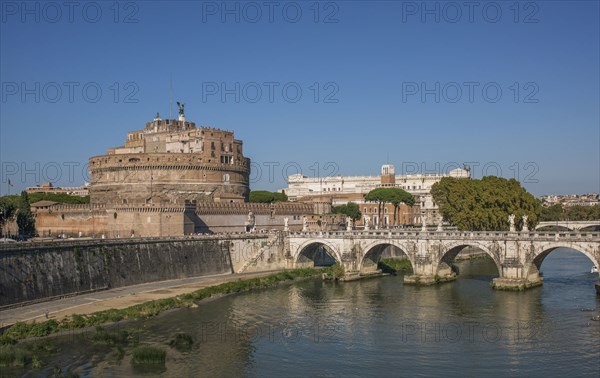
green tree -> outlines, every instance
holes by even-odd
[[[35,235],[35,220],[31,211],[30,206],[28,195],[26,191],[21,191],[21,198],[18,210],[17,212],[16,221],[20,235],[27,237],[31,237]]]
[[[586,206],[576,205],[565,208],[565,219],[575,221],[600,220],[600,206],[596,205],[594,206]]]
[[[514,213],[516,220],[515,224],[517,228],[522,227],[522,215],[528,215],[528,228],[533,229],[538,222],[541,211],[540,202],[523,188],[518,181],[488,175],[480,180],[445,177],[432,186],[431,192],[445,220],[451,222],[460,230],[509,230],[508,216]]]
[[[560,204],[556,204],[548,207],[543,207],[540,216],[540,221],[563,221],[567,220],[574,221],[600,220],[600,205],[588,206],[575,205],[575,206],[564,207]]]
[[[30,203],[34,203],[43,200],[51,201],[66,204],[86,204],[90,202],[90,196],[81,196],[71,195],[63,193],[31,193],[29,196]]]
[[[7,222],[13,218],[17,207],[15,206],[14,202],[7,198],[1,196],[0,201],[0,237],[3,237],[3,228],[6,222]]]
[[[393,225],[397,227],[397,217],[398,209],[402,203],[412,207],[415,202],[414,196],[402,189],[398,188],[385,188],[388,197],[388,201],[394,206]]]
[[[257,191],[251,191],[249,195],[249,202],[262,203],[285,202],[289,199],[286,194],[278,192],[272,192],[264,190],[259,190]]]
[[[288,201],[288,197],[285,193],[277,192],[273,192],[273,202],[286,202]]]
[[[394,206],[393,224],[396,225],[397,211],[401,203],[404,203],[410,206],[414,205],[415,201],[414,197],[409,193],[399,188],[378,188],[371,190],[365,197],[365,201],[378,202],[378,224],[382,213],[382,208],[387,202]]]
[[[349,202],[346,204],[332,207],[332,214],[341,214],[345,215],[349,217],[354,221],[358,220],[362,218],[362,214],[358,205],[352,202]]]
[[[378,204],[377,220],[377,224],[379,224],[383,207],[387,201],[388,197],[385,192],[385,188],[377,188],[370,191],[365,197],[365,201],[374,202]]]
[[[540,221],[559,221],[564,220],[565,215],[564,210],[561,204],[557,204],[547,207],[542,207],[540,217]]]

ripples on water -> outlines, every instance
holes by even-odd
[[[494,264],[484,260],[459,263],[461,276],[456,282],[430,287],[403,286],[401,276],[380,278],[346,283],[336,283],[313,280],[232,296],[201,304],[199,308],[176,311],[142,322],[136,322],[123,326],[139,332],[141,342],[163,344],[168,351],[167,364],[162,376],[268,376],[272,377],[383,376],[464,376],[469,377],[494,376],[600,376],[600,323],[589,320],[598,313],[600,301],[595,295],[593,285],[597,277],[589,273],[592,263],[580,253],[568,250],[558,250],[550,254],[542,266],[545,281],[542,287],[523,292],[499,292],[491,289],[490,282],[497,273]],[[98,360],[89,365],[94,349],[64,342],[60,358],[61,366],[76,365],[78,374],[93,376],[130,376],[134,373],[127,357],[120,363]],[[191,352],[182,354],[165,345],[179,331],[193,335],[195,342]]]

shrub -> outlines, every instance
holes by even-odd
[[[57,331],[58,327],[57,321],[52,319],[38,324],[33,323],[28,335],[29,336],[37,337],[46,336]]]
[[[177,333],[174,338],[174,339],[170,341],[169,345],[179,351],[190,351],[193,343],[193,339],[191,335],[184,333]]]
[[[161,348],[155,346],[149,345],[140,345],[133,350],[133,354],[132,361],[133,364],[164,364],[166,357],[166,351]]]
[[[335,279],[338,279],[343,277],[345,273],[345,269],[344,268],[341,264],[337,263],[336,264],[332,266],[332,274]]]

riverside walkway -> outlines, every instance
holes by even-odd
[[[241,279],[247,279],[266,276],[277,272],[270,271],[266,272],[232,274],[228,273],[215,275],[147,283],[84,294],[7,309],[0,312],[0,328],[4,328],[18,322],[44,321],[48,319],[59,320],[66,316],[77,314],[86,314],[109,309],[120,309],[143,303],[148,301],[172,297],[183,294],[192,292],[206,287],[234,281]]]

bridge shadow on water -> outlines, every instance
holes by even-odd
[[[499,272],[493,260],[486,258],[478,258],[478,259],[455,262],[453,266],[453,270],[458,276],[458,280],[465,279],[487,281],[491,282],[493,279],[499,277]]]

